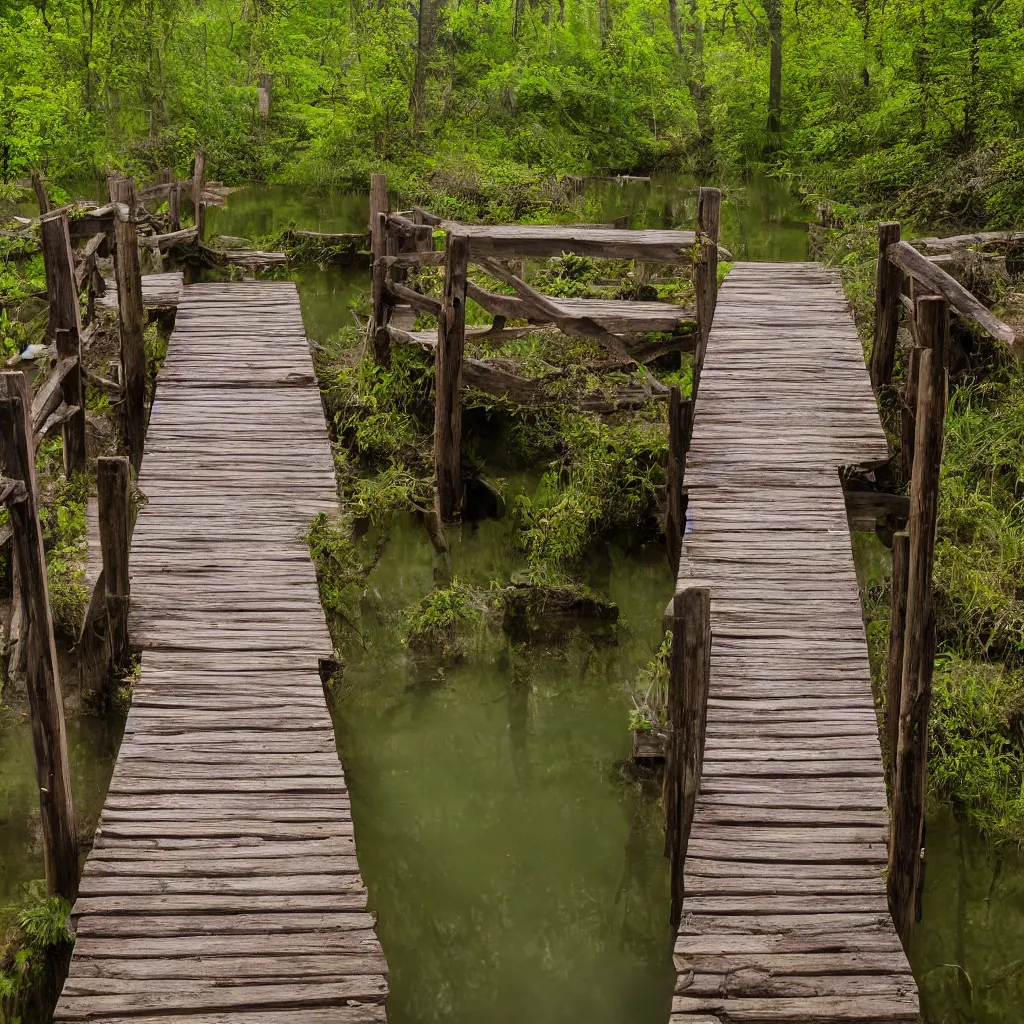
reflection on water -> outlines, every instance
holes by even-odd
[[[30,880],[43,877],[39,805],[32,738],[27,716],[4,710],[0,715],[0,906],[17,898],[23,885]],[[86,717],[67,720],[67,734],[75,809],[80,831],[90,831],[98,819],[109,783],[123,729],[123,721],[107,722],[100,718]]]
[[[285,185],[253,185],[231,193],[224,208],[210,207],[207,211],[207,232],[211,237],[218,234],[252,239],[276,233],[288,227],[333,233],[359,233],[368,231],[369,209],[368,193],[330,191],[323,193],[315,193]]]
[[[735,182],[714,180],[702,183],[721,187],[723,192],[722,243],[737,260],[772,261],[802,261],[808,259],[808,223],[812,215],[796,198],[784,182],[760,174]],[[696,219],[697,194],[700,182],[688,175],[663,173],[653,175],[650,182],[623,182],[597,179],[587,180],[587,194],[596,200],[599,212],[596,220],[609,223],[617,217],[628,216],[630,228],[664,228],[693,229]]]
[[[922,918],[911,945],[911,961],[921,992],[922,1006],[927,1024],[1018,1024],[1024,1017],[1024,856],[1013,846],[995,849],[969,825],[958,823],[949,809],[941,808],[929,816],[926,838],[926,871]]]
[[[657,648],[670,577],[660,548],[637,560],[610,548],[591,565],[592,585],[618,603],[622,611],[619,646],[594,647],[585,640],[556,649],[516,648],[494,636],[452,669],[415,659],[401,642],[404,624],[394,610],[414,605],[434,586],[436,561],[421,526],[408,520],[398,525],[381,562],[370,578],[372,598],[363,609],[363,646],[350,645],[335,718],[352,794],[360,857],[391,971],[391,1024],[562,1024],[569,1019],[598,1024],[665,1024],[674,977],[667,924],[668,893],[658,793],[622,778],[620,764],[629,754],[626,712],[630,680]],[[467,527],[453,544],[452,569],[459,579],[486,587],[493,575],[507,574],[514,564],[505,523],[487,522],[475,531]]]

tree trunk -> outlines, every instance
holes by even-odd
[[[679,55],[683,57],[684,51],[683,40],[678,11],[678,0],[669,0],[669,17],[671,27]]]
[[[782,0],[762,0],[767,18],[770,38],[769,91],[767,126],[770,146],[772,143],[772,137],[777,136],[781,129],[782,50]]]
[[[409,106],[413,116],[414,127],[420,125],[426,113],[426,86],[429,67],[433,55],[436,32],[437,16],[440,0],[420,0],[419,11],[419,26],[413,83]]]

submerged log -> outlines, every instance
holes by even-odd
[[[583,631],[595,638],[611,639],[619,616],[619,608],[613,603],[602,600],[582,587],[564,586],[545,586],[523,583],[506,587],[502,592],[503,613],[502,624],[503,631],[516,641],[545,642],[556,640],[576,631]]]

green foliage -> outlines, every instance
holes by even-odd
[[[74,940],[68,928],[70,905],[60,896],[48,896],[43,881],[26,884],[19,902],[0,908],[0,1019],[17,1021],[21,1015],[30,1013],[53,983],[53,960],[69,950]]]
[[[995,665],[964,661],[948,653],[937,658],[930,717],[929,777],[934,793],[963,809],[975,824],[991,835],[1024,844],[1024,672],[1010,673]]]
[[[615,530],[653,524],[659,488],[664,484],[663,463],[668,449],[664,429],[629,420],[619,423],[604,422],[595,416],[565,412],[560,417],[563,453],[543,476],[533,496],[518,496],[514,506],[518,523],[517,540],[533,566],[568,566],[579,560],[597,537]]]
[[[468,647],[467,630],[483,625],[486,605],[482,594],[453,577],[450,585],[433,589],[410,614],[407,642],[410,649],[420,653],[433,655],[447,661],[457,661],[466,655]]]
[[[668,724],[668,699],[669,665],[671,653],[672,635],[670,631],[666,631],[660,647],[646,667],[640,669],[634,682],[633,705],[629,717],[629,729],[650,729]]]
[[[45,504],[40,510],[46,555],[50,603],[55,629],[70,639],[76,639],[83,619],[88,596],[84,584],[84,570],[87,553],[86,530],[86,505],[88,494],[88,480],[83,474],[68,480],[60,476],[48,490]],[[42,445],[41,454],[44,465],[60,458],[60,437]]]
[[[314,519],[306,538],[316,570],[321,603],[336,644],[345,634],[358,633],[359,607],[365,579],[375,563],[367,565],[363,563],[352,537],[351,519],[320,513]]]

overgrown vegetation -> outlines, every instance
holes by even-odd
[[[40,1007],[51,999],[59,983],[56,968],[70,950],[74,940],[68,928],[70,906],[64,898],[47,895],[43,882],[33,882],[26,886],[19,902],[0,907],[0,1019],[13,1022],[36,1020]]]

